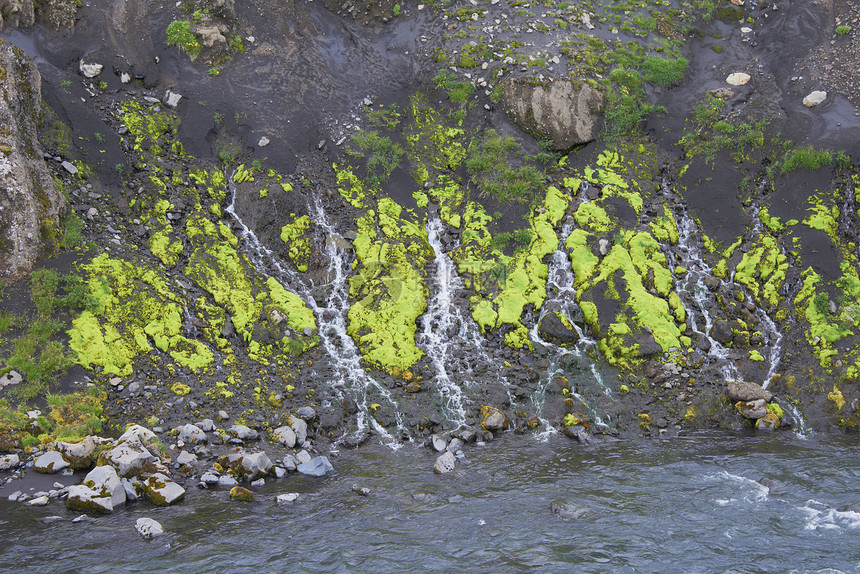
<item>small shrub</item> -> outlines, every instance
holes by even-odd
[[[781,169],[781,173],[785,174],[793,171],[799,168],[814,170],[833,163],[833,158],[830,150],[817,150],[810,145],[798,149],[789,153],[786,157]]]
[[[642,70],[645,80],[652,83],[667,86],[675,84],[679,82],[683,79],[685,71],[689,63],[686,59],[682,58],[672,59],[664,59],[658,56],[650,56],[645,58],[642,64]]]
[[[363,131],[351,136],[351,139],[356,145],[360,151],[352,153],[360,158],[369,155],[366,163],[366,167],[368,179],[378,185],[385,181],[398,166],[400,159],[404,152],[400,145],[392,142],[390,138],[381,136],[375,131]]]
[[[168,45],[177,46],[184,51],[193,59],[200,53],[201,47],[196,36],[191,28],[191,23],[183,20],[171,22],[166,31]]]
[[[851,31],[851,27],[846,25],[841,25],[836,27],[835,31],[837,35],[846,35],[850,33]]]
[[[519,229],[514,232],[513,237],[514,242],[521,246],[528,246],[534,238],[534,234],[532,230],[527,228],[522,228],[524,229]]]
[[[852,164],[851,157],[843,150],[839,150],[834,157],[834,162],[838,169],[849,169]]]
[[[401,5],[398,3],[394,5],[393,10],[393,15],[396,17],[400,15],[402,10]]]
[[[63,80],[61,83],[61,87],[64,88],[69,88],[71,85],[71,81],[69,80]]]
[[[477,89],[473,83],[464,81],[457,80],[455,75],[443,71],[433,78],[437,89],[442,89],[448,92],[449,98],[453,103],[463,104],[467,102],[469,98],[474,92]]]

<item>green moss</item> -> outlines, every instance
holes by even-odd
[[[664,243],[677,244],[679,237],[679,233],[677,223],[671,210],[668,206],[663,206],[664,215],[656,217],[649,222],[649,227],[653,236],[659,241]]]
[[[765,358],[761,355],[759,351],[755,350],[750,350],[749,352],[749,356],[750,360],[758,362],[763,362]]]
[[[289,257],[298,270],[303,272],[307,271],[311,253],[311,243],[307,234],[309,229],[310,221],[309,217],[306,215],[298,217],[294,214],[289,214],[293,221],[282,227],[280,238],[287,245]]]
[[[211,351],[203,345],[191,342],[181,334],[181,312],[177,297],[169,290],[164,278],[156,272],[131,263],[109,257],[105,253],[82,267],[88,276],[89,295],[98,303],[93,309],[85,311],[75,319],[69,332],[71,349],[75,354],[75,361],[83,366],[100,367],[107,373],[126,376],[132,373],[134,357],[152,350],[152,343],[163,352],[178,351],[180,347],[193,349],[194,353],[186,351],[173,358],[180,364],[198,367],[211,365],[213,358]]]
[[[587,202],[579,205],[573,216],[578,225],[599,234],[603,234],[607,233],[615,227],[609,218],[605,210],[595,202]]]
[[[775,240],[768,235],[761,235],[758,239],[758,245],[746,253],[738,264],[735,271],[734,280],[750,289],[753,294],[759,302],[765,301],[775,306],[781,301],[779,290],[785,279],[789,265],[786,256],[782,254]]]
[[[423,225],[405,216],[401,206],[389,198],[382,198],[377,203],[377,211],[371,210],[357,220],[358,231],[354,244],[358,266],[356,274],[350,278],[350,295],[353,301],[348,314],[349,321],[348,332],[356,340],[365,361],[383,368],[409,369],[423,354],[415,343],[416,321],[426,309],[427,289],[424,279],[424,269],[431,252]]]

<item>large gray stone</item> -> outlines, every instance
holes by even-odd
[[[818,105],[822,103],[826,100],[827,95],[827,91],[817,91],[812,92],[803,98],[802,102],[805,107],[813,107]]]
[[[325,456],[318,456],[309,461],[298,465],[297,468],[298,472],[306,475],[315,476],[322,476],[327,473],[334,471],[333,467]]]
[[[74,470],[81,470],[89,468],[94,464],[94,455],[96,447],[101,443],[99,437],[87,436],[79,442],[75,443],[59,441],[55,443],[55,447],[71,465]]]
[[[229,431],[232,435],[241,440],[255,440],[259,438],[259,433],[256,431],[244,425],[237,424],[230,427]]]
[[[144,484],[144,488],[147,495],[154,504],[163,506],[173,504],[183,498],[185,494],[185,489],[165,475],[161,473],[154,473]]]
[[[157,438],[155,434],[150,430],[142,426],[135,424],[128,428],[119,438],[116,442],[137,442],[142,445],[148,444]]]
[[[33,465],[33,469],[37,472],[46,474],[50,474],[58,472],[70,466],[69,461],[68,463],[58,451],[49,451],[35,458]]]
[[[456,458],[453,453],[447,451],[435,459],[434,472],[438,474],[444,474],[453,471],[456,463]]]
[[[273,438],[288,448],[292,448],[296,445],[297,436],[294,430],[289,426],[283,426],[273,430]]]
[[[307,425],[306,421],[300,418],[296,417],[291,417],[290,426],[296,435],[297,441],[300,444],[304,443],[307,438]]]
[[[481,417],[482,415],[481,425],[484,429],[492,431],[505,429],[508,425],[508,421],[506,417],[502,412],[495,408],[487,406],[481,408]]]
[[[741,401],[745,402],[760,399],[769,402],[772,398],[772,393],[766,390],[756,383],[746,382],[727,382],[726,393],[729,399],[733,402]]]
[[[88,473],[82,485],[73,485],[68,488],[67,507],[74,510],[104,512],[111,512],[125,503],[126,499],[125,489],[114,468],[110,466],[98,466]]]
[[[138,475],[150,463],[155,463],[158,459],[149,452],[144,446],[137,442],[125,442],[103,452],[100,457],[99,461],[113,466],[121,477],[127,478]]]
[[[192,424],[186,424],[178,428],[177,439],[187,444],[194,444],[207,442],[208,438],[205,432],[197,426]]]
[[[162,535],[164,532],[163,528],[160,523],[150,518],[138,518],[135,524],[135,527],[139,534],[145,538],[150,539]]]
[[[34,63],[23,51],[5,40],[0,39],[0,78],[0,171],[0,275],[7,279],[14,279],[29,271],[43,250],[42,238],[55,234],[66,203],[64,196],[58,191],[43,158],[43,153],[37,135],[41,106],[41,77]],[[0,1],[3,14],[10,18],[8,0]],[[26,2],[12,2],[25,6],[29,3],[29,14],[32,15],[32,0]]]
[[[15,454],[3,455],[5,456],[0,457],[0,470],[9,470],[17,468],[20,463],[19,455]]]
[[[736,408],[744,417],[751,419],[759,419],[765,417],[767,414],[767,403],[763,398],[751,401],[740,401],[735,404]]]
[[[504,87],[501,101],[503,108],[514,123],[537,139],[549,140],[555,150],[566,150],[575,145],[594,140],[598,134],[600,115],[603,109],[605,97],[602,91],[593,88],[587,84],[577,85],[566,79],[551,79],[537,85],[525,80],[514,79],[507,82]]]

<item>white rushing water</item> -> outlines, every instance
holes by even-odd
[[[328,291],[326,300],[321,306],[314,297],[313,286],[293,268],[283,265],[277,255],[263,245],[255,234],[235,212],[236,188],[230,175],[228,179],[228,188],[231,194],[231,201],[226,210],[242,229],[243,245],[250,260],[257,270],[268,277],[273,277],[289,289],[298,294],[312,310],[318,323],[318,331],[322,345],[334,367],[334,378],[328,386],[339,391],[342,399],[345,392],[357,405],[357,433],[364,433],[371,429],[378,434],[385,443],[395,448],[401,443],[371,415],[372,404],[387,404],[393,409],[399,434],[407,434],[396,402],[387,389],[367,373],[361,363],[361,355],[351,336],[347,332],[349,304],[348,272],[350,259],[343,237],[330,225],[321,202],[317,196],[311,208],[315,224],[322,228],[326,236],[325,248],[330,267],[326,287]]]
[[[604,382],[595,362],[588,358],[588,351],[597,349],[597,342],[586,334],[574,320],[579,311],[576,301],[575,278],[565,246],[565,242],[573,229],[573,223],[564,223],[559,236],[559,246],[552,255],[548,265],[547,296],[537,318],[529,332],[532,343],[543,348],[550,363],[547,373],[541,380],[531,399],[536,411],[540,413],[545,405],[547,385],[559,375],[565,376],[563,365],[574,357],[582,363],[587,362],[592,385],[597,390],[608,397],[612,396],[611,390]],[[563,315],[573,327],[578,337],[577,343],[571,347],[562,347],[542,338],[539,330],[541,322],[551,312],[557,312]],[[569,380],[571,396],[581,405],[596,426],[606,426],[596,409],[590,405],[582,393],[582,388],[588,381],[582,374],[577,380]],[[556,431],[550,421],[540,418],[544,430],[539,434],[539,438],[545,439]]]

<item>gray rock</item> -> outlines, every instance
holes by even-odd
[[[303,464],[309,462],[312,458],[310,454],[305,450],[301,450],[294,456],[298,464]]]
[[[219,410],[219,411],[218,415],[220,420],[223,421],[227,420],[231,417],[230,416],[225,410]]]
[[[742,86],[746,84],[750,81],[751,77],[750,75],[742,72],[736,72],[730,74],[726,79],[726,83],[727,83],[733,86]]]
[[[231,476],[227,475],[223,475],[217,479],[217,483],[219,487],[225,487],[223,488],[232,487],[238,485],[238,481]]]
[[[229,431],[232,435],[241,440],[255,440],[259,438],[259,433],[256,431],[246,426],[237,424],[230,427]]]
[[[453,453],[447,451],[435,459],[434,472],[438,474],[445,474],[454,470],[456,462],[456,458]]]
[[[24,495],[22,491],[18,490],[8,495],[7,500],[11,502],[16,502]]]
[[[191,464],[198,461],[197,456],[184,450],[182,450],[176,458],[175,462],[180,465]]]
[[[150,518],[138,518],[135,524],[135,527],[139,534],[145,538],[150,539],[162,535],[164,532],[163,528],[160,523]]]
[[[98,76],[102,72],[103,68],[103,64],[93,63],[85,63],[82,58],[79,63],[79,69],[82,74],[87,78],[94,78]]]
[[[21,383],[23,379],[21,375],[16,371],[12,370],[0,376],[0,389],[4,388],[3,387],[16,385]]]
[[[57,223],[49,224],[47,230],[42,227],[47,222],[58,222],[66,204],[65,198],[57,189],[43,158],[42,149],[37,136],[37,129],[41,108],[41,78],[35,64],[23,51],[8,42],[0,42],[0,69],[6,70],[0,93],[0,123],[2,127],[4,150],[0,154],[0,202],[3,206],[0,216],[0,275],[5,279],[16,278],[30,270],[43,249],[42,238],[47,235],[44,231],[57,231]],[[1,0],[0,4],[2,15],[12,19],[12,6],[29,4],[31,14],[33,2],[12,2]]]
[[[273,438],[288,448],[292,448],[296,445],[297,436],[293,429],[289,426],[283,426],[273,430]]]
[[[253,480],[267,475],[273,466],[271,461],[265,452],[249,453],[242,457],[241,465],[243,474],[248,480]]]
[[[59,452],[53,451],[48,451],[35,459],[33,463],[33,469],[37,472],[45,474],[52,474],[70,466],[70,465],[62,456]]]
[[[262,136],[259,140],[257,145],[259,146],[257,147],[264,147],[269,146],[270,142],[269,138]]]
[[[208,441],[208,438],[205,432],[197,426],[192,424],[186,424],[178,429],[177,439],[187,444],[191,444],[204,443]]]
[[[587,507],[582,506],[564,501],[553,501],[550,506],[550,511],[564,520],[570,520],[591,517],[593,514],[593,510]]]
[[[62,168],[66,170],[69,174],[73,175],[77,175],[78,171],[77,167],[72,163],[68,161],[63,161],[61,165]]]
[[[313,419],[316,415],[315,411],[312,407],[306,406],[304,407],[300,407],[297,411],[298,416],[304,419]]]
[[[727,382],[726,393],[729,399],[733,402],[741,401],[746,402],[762,399],[768,403],[772,398],[772,393],[764,389],[759,384],[748,382]]]
[[[145,492],[152,502],[158,505],[169,505],[179,501],[185,496],[185,489],[165,475],[161,473],[154,473],[144,484]]]
[[[36,506],[40,507],[48,505],[50,498],[46,495],[42,495],[27,501],[27,505],[32,506]]]
[[[296,439],[299,444],[304,443],[307,439],[307,423],[303,419],[296,417],[291,417],[290,426],[296,435]]]
[[[524,80],[515,79],[507,81],[503,89],[502,106],[512,121],[525,131],[537,138],[551,141],[555,150],[566,150],[577,144],[584,143],[594,140],[598,134],[599,124],[598,120],[603,108],[605,97],[602,91],[595,89],[584,83],[579,87],[568,79],[555,79],[536,85]]]
[[[736,403],[736,409],[745,417],[751,419],[759,419],[763,417],[767,414],[766,402],[763,398],[751,401],[740,401]]]
[[[215,425],[213,419],[204,419],[195,425],[196,426],[205,432],[211,432],[215,430]]]
[[[463,441],[459,438],[455,438],[450,441],[447,447],[447,451],[454,453],[455,455],[459,452],[463,452],[461,450],[464,445]]]
[[[129,501],[136,501],[140,498],[137,487],[142,485],[136,477],[134,480],[124,478],[120,479],[126,494],[126,499]]]
[[[274,468],[273,466],[273,472],[275,476],[275,477],[279,479],[284,477],[286,475],[287,471],[283,467],[279,466],[275,466]]]
[[[18,467],[20,460],[17,454],[11,454],[0,457],[0,470],[10,470]]]
[[[200,481],[208,485],[213,485],[219,483],[219,476],[212,472],[206,472],[200,477]]]
[[[96,447],[102,442],[98,437],[88,436],[76,443],[64,442],[60,441],[55,443],[55,447],[69,463],[73,469],[78,470],[89,469],[95,462],[93,458]]]
[[[805,107],[813,107],[818,105],[822,103],[826,100],[827,95],[827,91],[817,91],[812,92],[803,98],[802,102]]]
[[[143,446],[153,441],[158,437],[150,430],[140,425],[135,424],[128,428],[119,438],[116,442],[136,442]]]
[[[298,464],[300,464],[296,457],[292,455],[288,455],[284,457],[283,462],[284,468],[288,471],[296,471]]]
[[[252,481],[251,484],[252,487],[261,487],[265,486],[265,479],[263,478],[259,478],[259,479]]]
[[[492,431],[507,428],[508,424],[508,421],[504,414],[499,410],[492,407],[482,407],[482,418],[481,425],[484,429]]]
[[[164,97],[162,101],[167,107],[172,108],[176,108],[183,96],[181,94],[174,92],[170,90],[167,90]]]
[[[144,446],[137,442],[123,442],[111,449],[104,451],[101,456],[100,460],[103,460],[115,468],[120,476],[126,478],[137,475],[147,464],[156,462],[157,458],[150,453]]]
[[[86,475],[83,484],[69,487],[66,502],[67,507],[73,510],[93,511],[107,513],[124,504],[127,499],[125,489],[115,469],[111,466],[103,465],[95,468]]]
[[[431,436],[430,443],[432,448],[437,452],[441,452],[445,451],[447,446],[447,442],[444,437],[435,434]]]
[[[718,320],[713,325],[710,336],[721,344],[725,345],[732,341],[733,335],[731,327],[728,321],[722,320]]]
[[[299,497],[299,493],[286,493],[284,494],[278,495],[275,499],[278,504],[282,504],[291,503],[295,501]]]
[[[303,474],[311,476],[322,476],[329,472],[333,472],[334,468],[325,456],[319,456],[297,466],[297,471]]]

